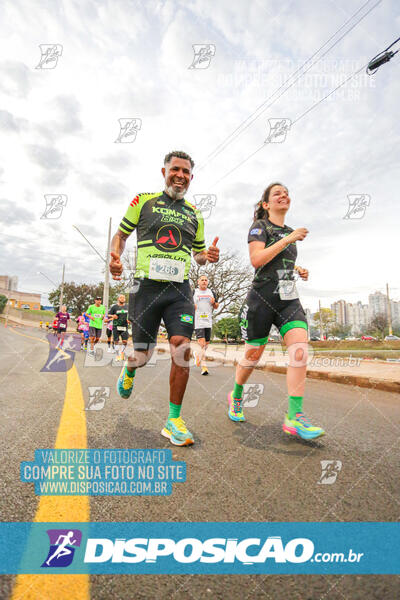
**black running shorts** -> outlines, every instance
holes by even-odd
[[[123,342],[127,342],[129,335],[128,331],[128,327],[127,324],[124,328],[124,331],[123,329],[119,329],[114,325],[112,332],[113,336],[113,340],[114,342],[118,342],[120,337]]]
[[[201,328],[195,329],[195,334],[197,339],[204,338],[206,342],[209,342],[211,338],[211,328],[209,327],[204,327],[206,328]]]
[[[241,309],[239,316],[239,322],[242,338],[247,342],[253,345],[262,345],[267,343],[270,330],[273,324],[277,327],[283,337],[288,330],[295,328],[308,328],[306,316],[299,299],[289,300],[281,300],[277,287],[278,281],[269,281],[259,285],[253,285],[248,294],[245,302]]]
[[[193,293],[187,280],[181,283],[173,282],[161,282],[147,279],[135,280],[136,293],[129,293],[129,302],[128,317],[132,324],[132,337],[135,349],[146,349],[146,345],[155,344],[161,320],[163,319],[169,338],[176,335],[191,339],[194,326],[194,310]]]

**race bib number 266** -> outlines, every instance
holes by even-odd
[[[170,281],[183,282],[185,270],[185,263],[177,260],[164,258],[158,258],[154,257],[150,259],[149,270],[149,278],[156,280],[165,280]]]

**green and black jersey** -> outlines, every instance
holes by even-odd
[[[135,277],[140,278],[154,278],[164,280],[162,276],[163,268],[170,269],[171,261],[164,261],[167,267],[163,265],[162,259],[170,259],[184,263],[184,280],[188,279],[191,260],[191,251],[198,252],[205,250],[203,218],[200,211],[185,199],[173,200],[164,192],[139,194],[131,202],[118,228],[124,233],[130,235],[136,228],[138,250]],[[153,271],[149,274],[151,259],[155,259],[157,268],[161,272],[159,277],[152,276]]]
[[[296,243],[290,244],[268,263],[256,269],[253,283],[259,283],[267,281],[272,281],[289,279],[293,279],[293,275],[297,252]],[[267,219],[256,220],[251,226],[248,237],[248,242],[257,241],[264,242],[266,247],[270,246],[291,233],[293,229],[285,225],[282,227],[274,224]]]
[[[126,304],[122,305],[118,304],[114,304],[108,311],[108,315],[117,315],[117,319],[113,319],[113,327],[127,327],[128,306]]]

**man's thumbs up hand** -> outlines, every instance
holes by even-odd
[[[211,246],[208,248],[207,253],[207,259],[210,263],[214,263],[218,262],[219,258],[219,253],[220,251],[217,245],[219,238],[220,237],[215,237]]]

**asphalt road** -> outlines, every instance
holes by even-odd
[[[176,484],[170,497],[94,497],[90,499],[90,521],[398,521],[400,513],[399,469],[400,465],[400,407],[398,394],[312,380],[308,381],[304,409],[313,421],[325,428],[327,435],[316,442],[304,442],[289,438],[282,432],[281,425],[287,402],[284,375],[257,371],[251,381],[265,385],[264,391],[257,405],[245,410],[247,423],[233,423],[228,418],[226,397],[232,386],[234,371],[232,367],[212,366],[209,377],[202,377],[196,368],[192,368],[182,414],[195,438],[195,446],[182,448],[173,447],[160,434],[168,409],[168,387],[169,359],[165,356],[154,365],[140,370],[137,375],[134,396],[127,402],[116,396],[115,385],[120,366],[84,366],[85,354],[77,351],[75,358],[85,401],[89,400],[89,386],[110,387],[110,394],[101,410],[85,410],[88,448],[173,448],[173,458],[187,461],[187,482]],[[41,372],[48,353],[44,332],[1,326],[0,377],[2,393],[0,403],[0,512],[2,521],[32,521],[39,503],[31,484],[19,482],[20,460],[33,460],[35,448],[54,448],[65,396],[66,372]],[[400,576],[306,575],[301,576],[255,575],[163,575],[108,575],[90,577],[90,598],[95,600],[144,599],[276,599],[321,600],[394,599],[400,597]],[[321,459],[342,461],[342,469],[333,485],[320,485]],[[12,576],[1,576],[0,598],[9,598],[16,578]],[[38,593],[37,598],[54,599]]]

